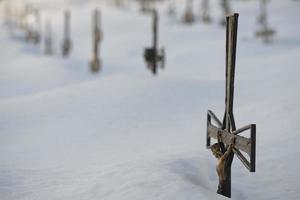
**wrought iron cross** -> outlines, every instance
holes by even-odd
[[[227,26],[226,33],[226,87],[225,108],[225,112],[223,122],[220,121],[213,112],[209,110],[207,114],[207,139],[206,144],[207,148],[211,148],[211,138],[216,139],[221,146],[223,146],[222,152],[224,155],[226,151],[228,155],[225,166],[225,170],[226,178],[223,185],[222,192],[217,192],[225,196],[231,197],[231,165],[235,154],[250,172],[255,172],[256,129],[256,125],[254,124],[248,125],[236,130],[236,127],[233,112],[234,86],[235,65],[236,57],[237,28],[238,26],[238,14],[234,14],[234,15],[226,17]],[[239,135],[239,134],[247,130],[250,130],[250,136],[249,138]],[[231,152],[227,152],[232,142],[232,138],[234,138],[234,145]],[[242,152],[248,154],[250,161],[245,157]]]
[[[165,53],[164,48],[163,48],[159,50],[158,47],[158,35],[157,37],[158,31],[158,14],[156,10],[153,10],[153,47],[147,48],[145,49],[144,54],[144,58],[146,62],[149,69],[155,74],[157,73],[157,63],[159,62],[161,63],[160,67],[163,68],[164,68],[165,62]]]

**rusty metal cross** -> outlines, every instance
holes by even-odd
[[[226,35],[226,87],[225,108],[225,112],[223,122],[220,121],[213,112],[209,110],[207,114],[207,138],[206,145],[208,149],[211,145],[211,138],[218,140],[218,142],[223,144],[224,148],[222,153],[224,154],[230,146],[232,137],[236,139],[235,140],[233,151],[229,154],[228,163],[226,163],[225,172],[227,174],[222,195],[229,197],[231,197],[231,165],[233,160],[234,154],[236,155],[250,172],[255,172],[256,128],[255,124],[248,125],[236,130],[236,127],[233,112],[234,86],[235,67],[236,55],[237,30],[238,24],[238,14],[234,14],[234,15],[226,17],[227,26]],[[250,136],[249,138],[239,135],[239,134],[247,130],[250,130]],[[242,152],[246,153],[250,157],[250,161],[244,156]]]

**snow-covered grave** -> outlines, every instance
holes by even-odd
[[[1,0],[0,5],[0,195],[1,200],[132,200],[144,200],[227,199],[215,193],[218,182],[215,166],[217,161],[206,148],[206,115],[208,109],[213,110],[218,117],[224,115],[225,77],[225,29],[218,23],[223,14],[218,0],[210,1],[211,24],[200,23],[200,1],[194,1],[195,24],[182,25],[181,18],[185,8],[185,1],[176,1],[176,17],[168,17],[168,2],[157,4],[159,15],[159,44],[166,48],[166,67],[155,77],[147,70],[143,55],[144,48],[151,44],[151,15],[141,14],[139,5],[133,2],[121,8],[115,8],[111,1],[65,0],[9,0],[15,6],[34,1],[40,7],[43,39],[44,21],[51,20],[53,56],[44,55],[44,44],[37,45],[25,43],[23,32],[7,27],[4,14],[6,0]],[[255,37],[259,12],[259,1],[231,0],[231,10],[240,13],[239,22],[235,84],[234,111],[237,127],[252,122],[257,123],[256,146],[256,173],[249,173],[236,158],[232,165],[232,199],[300,199],[299,169],[300,111],[298,107],[300,100],[300,22],[300,2],[293,0],[273,0],[268,5],[268,21],[276,31],[272,43],[266,44]],[[92,11],[96,8],[101,9],[101,26],[104,36],[101,46],[101,73],[91,73],[89,63],[92,50]],[[63,40],[64,12],[67,8],[72,13],[71,24],[72,51],[66,60],[60,53]]]

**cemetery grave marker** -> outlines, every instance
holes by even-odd
[[[189,24],[194,22],[195,18],[193,11],[193,0],[186,0],[186,8],[185,12],[183,16],[183,22]]]
[[[238,14],[234,14],[234,15],[226,17],[227,26],[226,35],[226,85],[225,108],[225,112],[223,122],[220,121],[213,112],[209,110],[207,114],[207,136],[206,147],[211,149],[214,155],[218,158],[217,171],[219,178],[218,193],[227,197],[231,198],[231,165],[235,154],[250,172],[255,172],[255,162],[256,140],[256,125],[254,124],[249,125],[236,130],[235,119],[234,121],[233,111],[234,83],[236,54],[237,31],[238,23]],[[249,139],[238,134],[250,129],[250,135]],[[211,146],[211,138],[215,138],[218,142]],[[242,152],[246,153],[250,157],[250,161],[248,161]],[[211,122],[213,120],[216,125]]]
[[[209,4],[209,0],[202,0],[201,5],[201,20],[206,23],[209,23],[211,21],[210,12]]]
[[[271,41],[272,38],[275,34],[275,30],[274,30],[270,28],[269,27],[267,20],[267,1],[265,0],[261,0],[260,3],[260,15],[258,19],[258,21],[262,29],[256,32],[256,36],[263,39],[263,41],[267,43]]]
[[[176,14],[176,5],[174,0],[170,0],[170,2],[168,8],[168,13],[167,11],[168,15],[173,16]]]
[[[94,72],[98,72],[100,69],[101,65],[101,61],[98,55],[99,51],[99,44],[102,40],[103,39],[103,35],[100,26],[101,28],[100,21],[101,21],[100,12],[97,8],[93,13],[93,33],[93,45],[92,54],[92,58],[90,62],[91,71]]]
[[[152,11],[153,3],[153,1],[151,0],[139,0],[140,4],[140,11],[144,13],[147,13]]]
[[[52,30],[51,23],[48,19],[46,22],[45,29],[45,54],[47,55],[51,55],[53,54],[52,43]]]
[[[157,64],[160,63],[161,63],[160,67],[163,68],[164,68],[165,62],[165,53],[164,48],[158,50],[158,14],[156,10],[153,10],[153,46],[144,50],[144,58],[147,64],[147,67],[152,71],[154,75],[157,73]]]
[[[34,21],[33,23],[33,27],[32,34],[33,32],[32,38],[32,42],[37,45],[38,44],[40,43],[41,36],[40,32],[41,26],[41,20],[40,13],[38,9],[34,9],[33,12]]]
[[[64,37],[62,47],[62,54],[65,58],[66,57],[69,55],[72,45],[72,43],[70,37],[70,25],[71,27],[70,21],[71,15],[69,10],[66,10],[64,13]]]
[[[229,0],[221,0],[221,6],[223,11],[223,15],[220,23],[223,27],[224,26],[226,25],[226,20],[225,22],[226,16],[227,16],[231,14],[231,8],[230,10]]]

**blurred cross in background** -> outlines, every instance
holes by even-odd
[[[205,23],[209,23],[211,20],[210,13],[209,0],[202,0],[201,3],[200,13],[201,17],[200,15],[202,21]]]
[[[262,38],[263,41],[267,43],[271,42],[272,39],[276,32],[275,30],[270,28],[268,24],[267,16],[267,5],[268,1],[266,0],[261,0],[260,3],[260,14],[258,18],[258,22],[260,26],[260,30],[257,31],[256,34],[257,37]]]
[[[195,18],[193,11],[193,0],[186,0],[186,9],[183,16],[183,22],[189,24],[194,22]]]
[[[70,37],[70,33],[71,29],[70,31],[71,21],[70,23],[71,18],[71,14],[69,10],[66,10],[64,13],[64,37],[62,47],[62,54],[65,58],[66,57],[69,55],[72,45],[71,39]]]
[[[100,69],[101,65],[101,61],[98,54],[99,52],[99,45],[103,38],[103,35],[101,29],[101,15],[99,10],[97,9],[95,9],[93,13],[93,29],[92,27],[93,33],[93,45],[92,54],[92,58],[90,62],[91,71],[94,72],[98,72]]]
[[[52,43],[52,26],[50,20],[48,20],[46,21],[45,30],[45,53],[46,55],[50,55],[53,54]]]
[[[221,0],[221,6],[223,11],[223,15],[220,23],[223,27],[224,26],[226,25],[226,16],[230,15],[231,14],[231,10],[229,2],[229,0]]]

